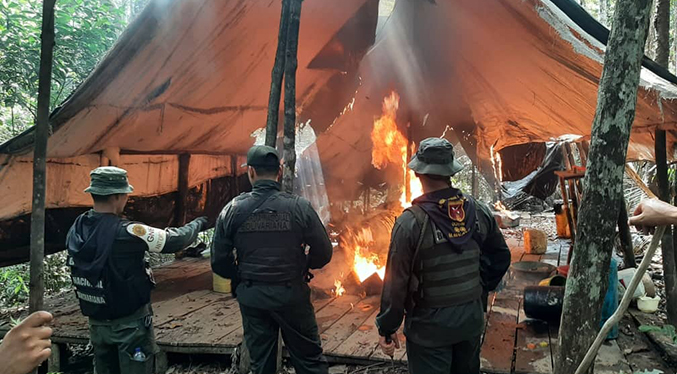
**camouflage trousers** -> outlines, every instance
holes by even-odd
[[[154,370],[154,358],[158,350],[155,340],[152,319],[153,314],[149,304],[129,316],[113,320],[97,320],[90,318],[89,323],[91,340],[94,350],[94,364],[95,374],[152,374]],[[137,349],[146,357],[142,359],[133,359]]]

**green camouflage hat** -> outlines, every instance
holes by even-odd
[[[90,185],[84,192],[96,195],[105,196],[119,194],[128,194],[133,192],[133,187],[128,182],[127,170],[115,167],[100,167],[90,171],[90,176],[91,180]]]
[[[452,176],[463,169],[463,165],[458,162],[455,158],[452,144],[445,139],[439,138],[429,138],[422,140],[416,153],[407,166],[418,174],[424,174],[446,176]]]

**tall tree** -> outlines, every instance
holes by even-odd
[[[615,228],[623,195],[623,177],[631,126],[634,120],[641,65],[648,28],[651,0],[619,0],[615,9],[611,32],[605,56],[604,66],[598,93],[598,103],[593,125],[583,196],[577,228],[577,238],[566,288],[560,331],[558,357],[555,368],[555,374],[569,374],[575,372],[599,329],[602,302],[607,289],[610,260],[613,249]]]
[[[296,118],[296,86],[297,54],[300,24],[300,17],[303,0],[290,0],[289,21],[289,28],[287,32],[287,43],[285,60],[285,94],[284,147],[284,165],[283,186],[286,191],[291,193],[293,190],[293,183],[295,172],[296,153],[295,148]]]
[[[276,147],[279,118],[279,108],[282,91],[282,83],[285,71],[287,45],[290,11],[290,0],[283,0],[278,35],[278,42],[273,69],[271,75],[271,87],[269,97],[265,144],[272,147]]]
[[[677,324],[677,268],[675,262],[675,256],[673,248],[672,232],[672,228],[668,227],[662,240],[662,256],[666,294],[668,322],[673,325]],[[655,55],[655,61],[663,67],[668,68],[670,52],[669,34],[670,28],[670,0],[656,0],[656,11],[654,19],[654,26],[656,34]],[[658,183],[660,199],[664,201],[670,201],[670,191],[668,179],[667,151],[666,142],[666,132],[657,128],[655,138],[656,175]]]
[[[49,134],[49,111],[54,40],[54,8],[56,0],[43,0],[41,44],[37,107],[37,121],[35,134],[33,192],[31,223],[30,258],[29,311],[34,312],[43,309],[44,278],[43,265],[44,253],[45,221],[46,159],[47,141]]]
[[[609,25],[609,0],[599,0],[599,21],[604,25],[608,27]]]

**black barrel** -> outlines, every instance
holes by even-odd
[[[565,287],[555,286],[525,286],[524,293],[523,307],[527,317],[552,322],[556,322],[560,320],[562,312]]]

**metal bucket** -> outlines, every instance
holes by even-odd
[[[520,261],[512,264],[510,268],[510,285],[514,287],[517,286],[524,286],[537,285],[544,279],[550,277],[552,273],[556,271],[556,267],[545,263],[530,261]]]
[[[527,286],[524,290],[524,295],[523,306],[525,314],[530,318],[553,322],[557,322],[561,319],[562,310],[565,288],[557,286]]]

